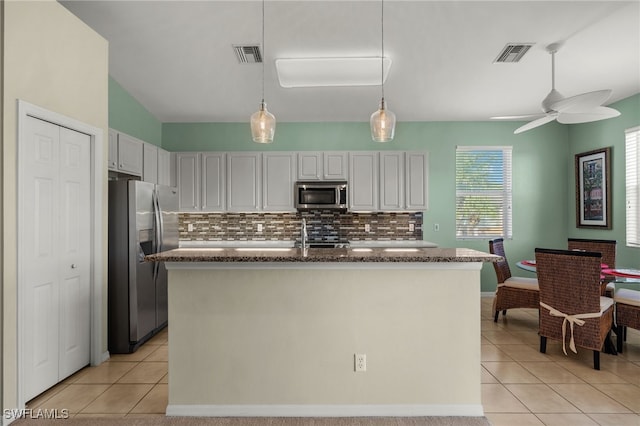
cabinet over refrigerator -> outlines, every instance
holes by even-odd
[[[142,344],[167,325],[167,272],[163,262],[145,262],[143,256],[178,248],[178,206],[177,189],[135,180],[109,181],[109,248],[108,313],[109,317],[108,346],[111,353],[132,353]]]

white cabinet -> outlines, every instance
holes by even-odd
[[[424,152],[415,152],[393,151],[369,152],[350,152],[349,176],[350,206],[351,211],[419,211],[428,209],[428,154]]]
[[[298,152],[298,180],[320,180],[323,172],[323,157],[321,152]]]
[[[197,153],[176,153],[176,178],[177,182],[179,199],[179,210],[183,212],[189,212],[200,211],[200,155]]]
[[[349,154],[349,205],[351,211],[378,211],[378,152],[353,152]]]
[[[109,128],[108,169],[137,176],[142,176],[143,166],[143,141],[137,139]]]
[[[175,154],[176,162],[176,177],[179,196],[179,210],[185,212],[213,212],[225,210],[225,198],[226,166],[224,153],[209,153],[184,152]]]
[[[158,159],[157,166],[158,184],[167,186],[171,186],[171,154],[167,151],[158,147]]]
[[[293,187],[296,179],[296,157],[294,153],[288,152],[274,152],[272,153],[264,153],[262,157],[262,200],[263,198],[262,209],[265,211],[294,211]]]
[[[142,176],[143,158],[143,142],[137,139],[122,133],[118,133],[118,163],[117,167],[118,171],[138,176]]]
[[[262,191],[261,154],[250,152],[236,152],[227,154],[227,211],[236,212],[244,212],[259,211],[261,208],[261,199]]]
[[[388,152],[380,152],[379,157],[380,165],[379,172],[380,190],[379,207],[381,211],[405,210],[405,194],[404,190],[405,182],[405,156],[404,152]]]
[[[202,169],[201,178],[201,210],[210,212],[214,211],[219,212],[225,210],[225,201],[226,165],[224,153],[201,153],[201,165]]]
[[[326,180],[346,180],[348,177],[347,167],[348,161],[348,156],[347,152],[323,152],[323,178]]]
[[[108,145],[108,169],[110,170],[117,171],[118,159],[118,132],[112,129],[109,129],[108,136],[109,136]]]
[[[407,210],[424,210],[428,209],[428,154],[425,152],[407,152],[405,155],[405,205]]]
[[[154,145],[147,143],[143,143],[143,166],[142,181],[158,184],[158,147]]]
[[[343,151],[337,151],[321,152],[298,152],[298,175],[298,180],[346,180],[348,176],[347,168],[348,158],[348,153]]]

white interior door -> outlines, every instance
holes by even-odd
[[[20,255],[21,291],[29,307],[21,313],[27,338],[19,361],[24,363],[23,395],[27,401],[90,362],[90,228],[90,136],[27,116],[24,156],[21,160],[21,178],[19,190],[20,206]]]
[[[90,305],[91,301],[90,280],[90,214],[91,210],[90,195],[90,136],[62,127],[60,127],[60,205],[59,222],[60,234],[58,243],[60,288],[59,293],[60,318],[59,379],[67,377],[88,364],[90,360]]]

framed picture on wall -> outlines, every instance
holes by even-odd
[[[610,185],[611,179],[611,147],[575,154],[576,209],[576,227],[581,228],[590,228],[611,229],[611,210],[612,206]]]

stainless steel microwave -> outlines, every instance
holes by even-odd
[[[297,210],[316,209],[335,209],[346,210],[348,206],[347,190],[348,186],[346,181],[297,181],[294,186],[294,194],[295,206]]]

